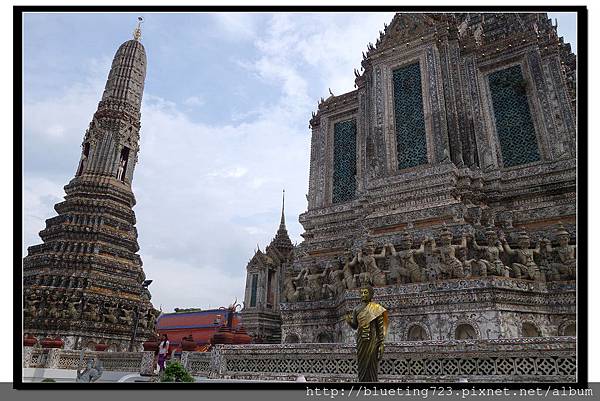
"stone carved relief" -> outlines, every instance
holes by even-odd
[[[282,298],[284,302],[295,302],[301,300],[303,287],[299,284],[303,278],[304,270],[299,273],[294,278],[293,271],[289,268],[285,275],[284,282],[283,296]]]
[[[69,299],[65,301],[64,305],[65,305],[64,309],[62,313],[62,317],[66,319],[74,319],[78,318],[80,313],[78,305],[82,304],[82,300],[78,299],[79,298],[75,298],[73,299]]]
[[[316,264],[312,264],[310,267],[305,270],[304,279],[305,296],[306,300],[311,301],[318,300],[323,298],[323,286],[325,279],[329,273],[330,267],[325,268],[322,272],[319,272],[319,268]]]
[[[543,275],[535,261],[535,256],[540,254],[540,248],[539,244],[535,249],[530,249],[531,240],[526,231],[521,231],[518,236],[517,244],[518,248],[513,250],[508,243],[504,236],[501,237],[502,244],[504,249],[507,254],[514,258],[514,261],[511,266],[511,275],[516,278],[523,278],[541,282],[545,281],[545,276]]]
[[[345,288],[351,290],[357,288],[358,284],[358,273],[356,268],[357,258],[353,258],[351,251],[346,251],[343,257],[340,262],[343,266],[343,271],[344,275],[343,282]]]
[[[101,318],[98,312],[98,306],[96,302],[91,300],[88,300],[84,308],[84,312],[83,313],[84,319],[89,320],[93,322],[97,322],[101,320]]]
[[[133,316],[134,312],[132,309],[124,308],[122,309],[121,310],[121,316],[119,316],[119,322],[124,325],[131,326],[133,321]]]
[[[531,248],[531,239],[525,230],[518,233],[514,244],[510,245],[504,233],[491,225],[477,234],[473,231],[464,233],[456,242],[452,231],[445,224],[437,232],[437,238],[426,235],[420,239],[418,248],[413,247],[413,236],[406,230],[397,235],[397,244],[386,242],[376,243],[368,237],[356,242],[351,249],[345,251],[339,256],[314,260],[305,255],[300,258],[305,260],[295,270],[289,269],[283,282],[282,293],[284,302],[314,301],[339,298],[345,291],[352,290],[366,284],[376,287],[389,286],[399,286],[416,283],[494,276],[541,282],[576,280],[576,246],[569,244],[570,234],[561,223],[558,228],[551,230],[558,245],[553,246],[550,241],[542,237],[535,248]],[[484,244],[478,238],[485,238]],[[368,235],[365,228],[363,236]]]
[[[440,246],[433,248],[434,252],[437,252],[439,256],[441,278],[461,278],[465,277],[464,266],[462,262],[456,257],[456,253],[460,250],[466,248],[466,237],[463,236],[460,245],[452,245],[453,234],[447,227],[443,227],[440,233]]]
[[[37,319],[40,314],[39,306],[42,300],[42,295],[39,289],[30,290],[25,293],[24,304],[25,304],[24,309],[24,318]]]
[[[375,244],[370,240],[365,243],[365,247],[359,250],[357,256],[357,260],[360,272],[358,277],[361,286],[365,285],[382,286],[387,284],[386,275],[378,266],[377,261],[381,259],[385,258],[385,248],[379,253],[375,254]]]
[[[576,245],[569,245],[570,235],[561,222],[557,230],[556,237],[559,244],[558,247],[553,248],[549,243],[547,250],[554,257],[550,262],[551,270],[554,275],[554,279],[561,280],[574,280],[576,277]]]
[[[50,319],[56,319],[61,317],[61,313],[58,306],[60,301],[59,295],[53,292],[49,292],[47,289],[45,296],[47,303],[45,309],[46,309],[45,316]]]
[[[419,266],[415,260],[415,256],[422,255],[425,249],[425,239],[421,244],[420,248],[416,250],[411,249],[412,247],[412,238],[408,232],[404,231],[402,234],[400,245],[401,250],[397,252],[393,244],[390,243],[386,244],[386,249],[391,253],[390,264],[390,277],[391,281],[400,284],[412,282],[420,282],[424,280],[424,270]]]
[[[338,297],[343,294],[344,290],[346,289],[345,284],[345,274],[343,268],[338,264],[336,268],[332,270],[329,268],[328,280],[327,283],[323,284],[323,294],[325,298],[334,298]]]
[[[103,322],[108,323],[115,324],[119,321],[117,316],[118,314],[116,305],[112,303],[105,303],[103,307],[102,320]]]
[[[504,265],[499,255],[505,251],[493,227],[488,227],[485,233],[487,242],[487,246],[481,246],[477,244],[476,239],[471,236],[469,242],[472,249],[478,253],[474,260],[472,260],[470,264],[471,270],[471,275],[482,276],[492,275],[508,277],[509,275],[509,268]]]

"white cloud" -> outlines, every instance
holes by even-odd
[[[241,303],[240,290],[245,284],[245,274],[242,270],[235,274],[230,274],[208,264],[211,259],[207,259],[206,264],[193,265],[167,258],[155,258],[151,255],[145,255],[144,262],[144,269],[147,276],[152,278],[153,282],[150,287],[153,305],[157,308],[161,307],[164,312],[172,311],[176,307],[188,308],[193,307],[201,307],[205,309],[230,305],[236,297]]]
[[[102,91],[102,85],[82,84],[76,84],[66,89],[61,95],[41,100],[31,99],[24,106],[25,147],[36,140],[57,142],[70,145],[80,142],[101,97]]]
[[[233,12],[227,12],[225,13],[219,13],[211,14],[217,23],[221,33],[223,34],[221,37],[226,39],[240,41],[251,40],[256,36],[257,22],[255,16],[249,13]]]
[[[193,96],[186,98],[183,102],[184,105],[192,107],[200,107],[204,105],[206,103],[204,99],[199,96]]]
[[[248,227],[244,227],[244,230],[249,233],[248,234],[252,235],[256,235],[258,234],[263,235],[267,235],[268,233],[264,230],[259,227],[254,227],[250,226]]]
[[[323,14],[317,13],[288,15],[290,14],[278,14],[272,17],[267,36],[257,41],[257,47],[263,52],[264,56],[260,63],[264,75],[271,73],[282,76],[288,76],[293,83],[294,75],[285,69],[295,67],[295,72],[300,76],[306,76],[305,67],[309,66],[318,70],[318,75],[313,78],[319,82],[311,82],[312,87],[321,85],[320,91],[324,97],[328,93],[327,88],[331,88],[336,95],[354,90],[354,68],[360,69],[360,63],[362,59],[362,52],[366,51],[367,43],[376,41],[379,30],[383,30],[383,23],[391,21],[393,13],[386,13],[345,13]],[[265,61],[265,59],[276,65],[279,70]]]
[[[65,130],[64,126],[60,125],[52,125],[46,129],[46,133],[49,135],[47,136],[59,138],[64,136],[65,132]]]
[[[230,168],[223,170],[208,172],[207,176],[213,178],[240,178],[246,175],[248,171],[245,167],[236,167]]]

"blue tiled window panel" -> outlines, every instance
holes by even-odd
[[[393,71],[395,124],[398,165],[398,169],[404,169],[427,163],[427,148],[424,116],[421,86],[421,76],[419,63],[414,63]]]
[[[335,123],[334,128],[334,144],[333,167],[333,190],[332,199],[333,203],[345,202],[355,198],[357,184],[356,179],[357,170],[356,163],[356,123],[352,120]]]
[[[516,166],[540,160],[540,156],[526,92],[526,83],[523,78],[521,67],[517,65],[512,67],[495,72],[489,75],[489,81],[497,132],[500,144],[504,167]]]

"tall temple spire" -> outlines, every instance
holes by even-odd
[[[152,306],[138,250],[136,219],[132,209],[136,202],[131,186],[139,149],[141,106],[146,70],[146,56],[144,46],[139,42],[141,18],[133,40],[128,40],[119,47],[114,57],[101,100],[83,139],[81,158],[74,177],[64,188],[66,193],[65,200],[55,205],[58,216],[46,219],[46,228],[39,233],[43,243],[28,248],[28,254],[23,261],[24,307],[24,330],[37,336],[62,336],[67,349],[91,348],[101,341],[115,351],[125,351],[141,347],[141,342],[153,335],[154,321],[158,313]]]

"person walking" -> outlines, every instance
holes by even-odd
[[[163,336],[160,345],[159,343],[158,357],[159,373],[165,370],[165,361],[168,355],[169,347],[169,342],[168,338],[166,334],[163,334]]]

